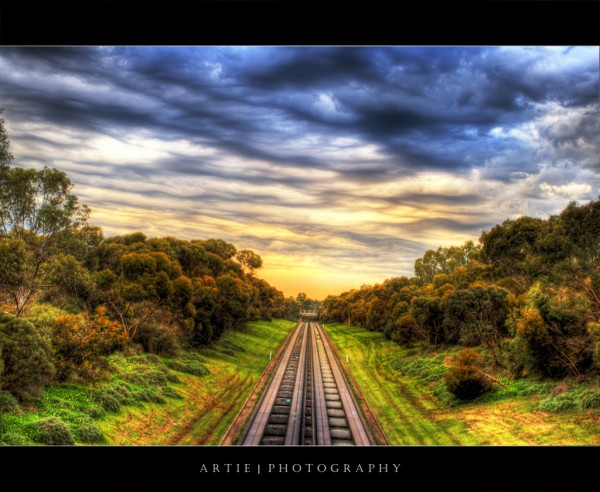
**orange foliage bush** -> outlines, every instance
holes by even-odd
[[[61,316],[55,319],[53,329],[52,340],[55,351],[55,361],[57,372],[57,376],[60,380],[77,379],[89,380],[97,378],[107,366],[104,356],[124,347],[127,341],[127,335],[120,324],[108,319],[104,307],[99,307],[93,315],[83,314]]]

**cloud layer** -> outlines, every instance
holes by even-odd
[[[82,200],[92,207],[92,220],[103,227],[107,235],[141,229],[150,235],[173,235],[186,238],[222,237],[243,248],[253,248],[266,260],[263,276],[291,295],[302,289],[316,296],[398,275],[411,275],[414,260],[427,249],[477,238],[482,229],[519,214],[542,216],[559,212],[570,200],[591,200],[600,194],[599,52],[597,47],[422,48],[100,47],[92,48],[4,48],[0,50],[0,97],[17,166],[54,166],[69,173]]]

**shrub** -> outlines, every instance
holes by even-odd
[[[0,388],[2,388],[2,377],[4,370],[4,361],[2,355],[2,346],[0,342]]]
[[[6,413],[19,414],[21,413],[21,409],[15,397],[10,393],[6,391],[0,391],[0,413]]]
[[[126,405],[132,403],[132,397],[131,392],[117,385],[116,387],[112,386],[108,386],[105,390],[107,395],[111,396],[121,405]]]
[[[570,395],[566,394],[562,394],[554,398],[552,398],[542,401],[539,406],[539,409],[546,412],[557,413],[561,413],[577,409],[577,404]]]
[[[507,365],[514,379],[518,379],[526,374],[526,368],[535,366],[532,358],[529,354],[526,348],[526,343],[524,339],[521,335],[516,335],[510,342],[508,346]]]
[[[166,368],[146,367],[139,366],[127,373],[123,374],[122,378],[131,383],[141,385],[164,386],[168,385],[167,372]]]
[[[180,349],[175,330],[167,326],[153,323],[149,323],[141,326],[137,332],[134,341],[140,344],[146,352],[153,354],[157,354],[165,356],[176,356]]]
[[[110,389],[115,395],[122,403],[126,403],[128,401],[132,398],[132,394],[131,387],[126,383],[122,381],[115,381],[110,385]]]
[[[67,425],[59,417],[50,417],[39,420],[34,424],[37,431],[36,438],[37,442],[48,445],[73,445],[74,441]]]
[[[141,363],[148,364],[161,365],[165,365],[162,361],[157,355],[153,354],[147,354],[143,357],[138,357],[137,360]]]
[[[93,399],[97,404],[107,412],[117,413],[120,409],[121,405],[115,396],[105,390],[96,390],[93,395]]]
[[[4,367],[1,383],[3,389],[9,391],[22,402],[31,401],[41,396],[43,387],[54,374],[55,370],[52,360],[52,353],[50,344],[39,331],[34,327],[32,323],[24,319],[6,315],[0,322],[0,334],[1,356]]]
[[[87,314],[58,316],[54,322],[52,341],[55,348],[57,373],[59,380],[78,379],[88,380],[97,378],[107,366],[104,357],[125,346],[127,338],[121,326],[117,323],[109,320],[106,315],[104,307],[99,307],[93,317]]]
[[[153,390],[148,390],[148,397],[150,402],[162,404],[166,402],[166,401],[162,395],[157,392],[159,391]]]
[[[151,402],[152,400],[151,390],[150,390],[146,388],[136,392],[135,395],[136,400],[143,402]]]
[[[92,420],[87,417],[81,417],[72,423],[72,432],[75,439],[80,442],[88,444],[101,444],[106,442],[106,437],[94,423]]]
[[[579,399],[581,407],[584,409],[591,409],[600,408],[600,389],[589,389],[582,394]]]
[[[26,312],[25,317],[34,324],[37,328],[41,329],[44,333],[51,334],[54,326],[54,321],[59,317],[63,315],[70,314],[65,310],[48,303],[41,303],[29,307]]]
[[[182,399],[183,397],[173,388],[167,386],[167,387],[162,388],[162,393],[165,397],[177,399]]]
[[[107,415],[106,414],[106,410],[101,406],[96,404],[90,404],[86,409],[87,414],[93,419],[98,419],[102,418]]]
[[[20,434],[15,433],[11,432],[6,434],[5,434],[0,437],[0,444],[10,446],[16,446],[31,445],[35,443],[29,438]]]
[[[167,374],[167,380],[172,383],[181,383],[181,379],[174,373],[170,371]]]
[[[403,314],[396,320],[394,329],[390,332],[390,338],[394,341],[405,346],[410,346],[417,337],[414,330],[415,320],[409,312]]]
[[[447,373],[445,377],[445,381],[448,391],[461,400],[469,400],[477,397],[491,390],[492,389],[490,381],[486,378],[481,368],[482,362],[481,356],[473,349],[465,349],[456,355],[452,366]]]
[[[184,359],[174,359],[169,361],[168,364],[171,369],[200,377],[210,375],[210,371],[198,360],[190,358]]]

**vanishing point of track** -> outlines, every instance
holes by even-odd
[[[240,441],[243,445],[371,445],[375,443],[328,340],[318,323],[304,322],[299,324],[290,338],[272,378],[251,418],[250,422]]]

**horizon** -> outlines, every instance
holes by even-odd
[[[385,48],[163,47],[5,48],[0,49],[0,98],[16,166],[40,168],[45,165],[67,172],[81,201],[91,207],[90,224],[101,226],[107,237],[134,232],[185,239],[220,238],[261,255],[265,266],[256,273],[289,297],[303,292],[315,300],[397,276],[414,276],[413,264],[426,250],[477,241],[482,231],[521,215],[545,218],[560,212],[569,202],[594,200],[600,193],[599,47],[590,46],[560,47],[512,47],[389,47]]]

